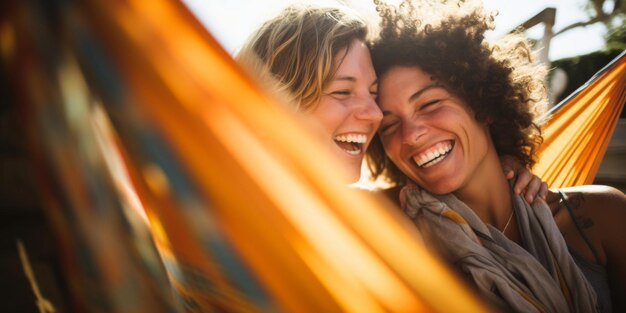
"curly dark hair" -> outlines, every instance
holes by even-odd
[[[379,78],[395,66],[415,66],[428,73],[451,93],[465,100],[479,122],[487,122],[498,156],[508,155],[519,159],[522,164],[532,168],[537,147],[542,141],[538,117],[547,104],[547,95],[544,82],[546,70],[534,64],[531,49],[525,38],[519,34],[510,35],[492,44],[486,41],[485,32],[492,29],[493,16],[485,13],[481,6],[469,1],[434,4],[430,1],[403,1],[399,7],[393,7],[378,0],[374,0],[381,19],[379,35],[370,45],[374,67]],[[406,184],[406,177],[385,154],[378,134],[368,149],[368,167],[374,179],[381,176],[396,186]]]

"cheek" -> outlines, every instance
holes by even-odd
[[[487,128],[480,128],[480,142],[483,147],[483,149],[488,150],[490,149],[490,145],[491,147],[493,140],[492,142],[491,136]]]
[[[342,116],[341,111],[339,106],[331,103],[325,103],[319,105],[315,110],[309,113],[313,120],[320,124],[328,132],[333,133],[340,124],[342,120]]]
[[[468,120],[467,123],[471,126],[469,135],[469,139],[477,143],[484,145],[491,141],[491,136],[489,132],[488,126],[479,123],[474,120]]]

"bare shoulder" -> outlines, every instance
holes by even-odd
[[[600,185],[587,185],[583,186],[578,186],[559,189],[566,194],[571,204],[586,213],[598,218],[603,217],[607,217],[613,219],[620,217],[626,217],[626,196],[619,190],[613,187]],[[619,222],[624,222],[624,219]]]
[[[558,205],[551,205],[557,224],[568,244],[573,247],[591,261],[598,263],[605,264],[613,255],[626,253],[621,242],[626,236],[626,227],[622,227],[626,221],[626,196],[616,188],[599,185],[588,185],[571,187],[559,189],[566,197],[567,201],[559,201]]]
[[[577,186],[560,189],[568,196],[568,201],[574,211],[578,214],[584,217],[592,220],[594,224],[600,223],[600,226],[608,226],[612,225],[616,226],[623,225],[626,220],[626,197],[622,192],[615,188],[609,186],[595,185],[588,185],[584,186]],[[617,229],[598,227],[595,231],[600,234],[607,232],[613,234]],[[626,227],[619,226],[618,229],[626,235]]]

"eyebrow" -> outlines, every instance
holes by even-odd
[[[341,77],[336,77],[331,80],[333,81],[337,80],[340,81],[344,80],[349,81],[356,81],[356,78],[351,76],[339,76]]]
[[[441,87],[441,85],[434,83],[429,85],[428,85],[421,89],[416,92],[409,97],[409,102],[415,101],[418,98],[425,92],[433,88],[437,88]],[[392,112],[390,111],[383,111],[383,116],[387,116],[392,114]]]
[[[410,96],[408,100],[409,100],[409,102],[415,101],[418,98],[425,92],[433,88],[437,88],[442,86],[441,85],[434,83],[429,85],[419,90]]]
[[[334,78],[333,77],[332,81],[346,81],[355,82],[356,80],[356,78],[352,76],[342,76]],[[375,79],[370,85],[370,87],[378,84],[378,79]]]

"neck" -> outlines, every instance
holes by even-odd
[[[472,209],[483,222],[490,224],[501,230],[506,223],[512,211],[512,205],[509,184],[505,177],[500,164],[500,161],[495,151],[490,151],[466,184],[461,188],[454,192],[454,195]]]

